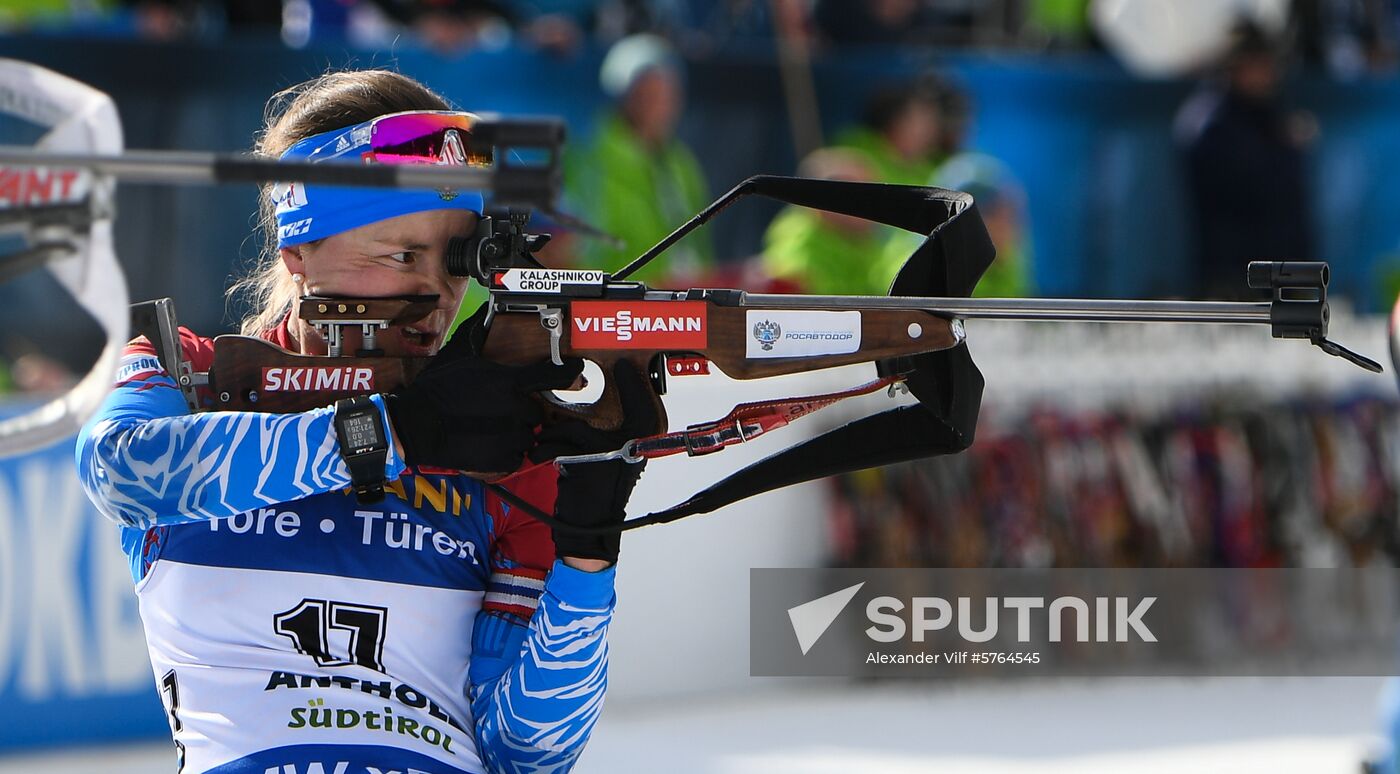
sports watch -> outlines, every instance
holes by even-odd
[[[377,405],[367,395],[338,400],[335,404],[334,425],[342,456],[349,468],[351,483],[360,504],[370,504],[382,501],[384,497],[385,473],[388,450],[388,443],[382,415]]]

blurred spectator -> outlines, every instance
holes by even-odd
[[[501,3],[490,0],[415,0],[411,8],[413,30],[423,44],[437,53],[445,55],[461,54],[478,47],[499,48],[508,43],[511,37],[511,28],[519,19]]]
[[[1079,48],[1090,42],[1087,8],[1090,0],[817,0],[812,11],[813,20],[823,39],[836,46],[965,46],[983,48],[1028,44],[1058,48]]]
[[[20,334],[9,334],[4,337],[3,345],[0,349],[4,354],[0,356],[0,394],[30,394],[53,395],[65,392],[77,382],[77,376],[69,366],[42,351],[34,341]]]
[[[686,51],[709,52],[735,42],[770,46],[780,28],[798,31],[805,41],[810,39],[812,33],[808,4],[805,0],[722,0],[718,2],[691,0],[693,21],[682,34]]]
[[[542,47],[569,50],[568,45],[561,47],[555,44],[568,43],[590,37],[603,42],[613,42],[631,35],[646,33],[656,34],[671,40],[683,40],[690,34],[711,21],[711,17],[724,13],[728,6],[756,2],[766,4],[766,0],[626,0],[506,0],[512,12],[521,19],[525,36]]]
[[[913,34],[928,23],[925,5],[919,0],[818,0],[814,10],[814,17],[817,27],[825,39],[837,45],[889,46],[907,42]]]
[[[516,18],[507,3],[493,0],[282,0],[281,33],[284,42],[291,47],[303,47],[316,40],[330,40],[368,48],[393,47],[405,29],[411,30],[423,45],[442,55],[460,54],[477,47],[498,48],[510,43]],[[235,0],[238,4],[257,5],[260,0]],[[231,25],[235,18],[230,4],[229,20]],[[239,17],[247,18],[250,14],[240,10]],[[258,18],[257,25],[266,24],[266,19]],[[245,22],[245,27],[251,29],[254,24]]]
[[[364,47],[391,46],[402,29],[411,28],[432,48],[451,54],[477,47],[498,47],[516,39],[558,54],[572,54],[588,41],[612,42],[633,34],[652,33],[674,41],[690,56],[710,55],[734,45],[769,44],[780,26],[801,31],[803,36],[838,45],[967,45],[984,48],[1027,42],[1068,48],[1083,39],[1083,9],[1088,0],[743,0],[0,0],[0,29],[99,30],[106,34],[135,34],[152,39],[213,38],[225,34],[280,32],[287,46],[302,47],[316,40],[346,41]]]
[[[1250,260],[1312,260],[1313,254],[1311,219],[1306,193],[1305,150],[1316,133],[1316,123],[1304,114],[1290,114],[1281,104],[1279,91],[1282,74],[1274,42],[1252,24],[1237,27],[1220,79],[1208,81],[1179,109],[1175,129],[1178,143],[1185,152],[1191,209],[1194,213],[1197,241],[1196,288],[1211,297],[1236,298],[1247,295],[1244,268]]]
[[[789,206],[779,213],[765,233],[762,265],[770,280],[782,283],[785,290],[826,295],[879,295],[887,292],[897,266],[885,267],[882,263],[885,242],[892,232],[886,227],[863,219],[797,206]],[[862,155],[849,149],[828,148],[813,152],[798,166],[798,176],[820,179],[870,182],[875,180],[874,172]]]
[[[926,184],[967,193],[972,196],[996,249],[996,257],[974,290],[973,297],[1010,298],[1033,296],[1037,292],[1034,281],[1025,190],[1021,183],[1004,163],[988,155],[974,152],[964,152],[954,156],[942,164]],[[921,244],[922,236],[898,230],[884,245],[877,275],[873,279],[881,294],[886,293],[896,274],[910,255]]]
[[[964,152],[972,121],[972,100],[965,91],[930,75],[912,85],[881,91],[871,102],[866,126],[843,135],[843,146],[816,151],[797,170],[802,177],[937,186],[967,192],[973,196],[999,253],[977,287],[976,295],[987,297],[1018,297],[1034,294],[1024,190],[1005,164],[985,154]],[[810,293],[871,295],[886,294],[895,275],[923,238],[855,218],[790,206],[781,212],[766,231],[762,265],[770,280]]]
[[[931,182],[934,186],[966,192],[974,198],[996,250],[996,257],[975,288],[974,297],[1008,298],[1033,296],[1036,292],[1032,269],[1031,247],[1024,188],[1004,163],[988,155],[969,152],[959,154],[949,159],[938,169]],[[909,254],[905,251],[899,262]]]
[[[863,125],[838,136],[836,144],[859,151],[866,156],[879,182],[918,185],[925,185],[935,169],[944,141],[942,104],[943,84],[935,78],[927,77],[910,84],[883,88],[875,93],[867,105]]]
[[[632,34],[651,33],[680,43],[686,51],[708,50],[731,39],[762,30],[765,42],[771,38],[771,28],[766,26],[768,0],[566,0],[516,0],[503,2],[522,39],[539,48],[563,55],[574,53],[586,40],[613,42]],[[784,2],[797,2],[801,0],[780,0]]]
[[[1033,296],[1037,291],[1034,280],[1026,193],[1019,180],[1005,163],[987,154],[967,150],[974,112],[973,98],[966,90],[951,82],[943,82],[939,91],[941,126],[939,148],[943,160],[929,181],[928,185],[966,192],[973,196],[997,252],[995,259],[975,288],[973,296],[1011,298]],[[899,267],[917,244],[917,240],[907,242],[902,250],[897,240],[891,240],[887,262]]]
[[[59,394],[67,391],[76,383],[77,379],[71,370],[57,360],[36,351],[19,356],[11,366],[9,375],[15,389],[22,393]]]
[[[1297,31],[1296,48],[1307,65],[1324,67],[1332,74],[1341,78],[1352,78],[1371,72],[1393,69],[1397,61],[1397,39],[1400,35],[1400,9],[1393,0],[1294,0],[1292,11],[1294,25]]]
[[[127,31],[147,40],[168,41],[193,38],[216,39],[227,34],[280,35],[285,45],[302,48],[314,40],[326,39],[368,46],[390,43],[401,27],[411,22],[415,6],[423,4],[420,0],[111,0],[110,4],[123,10],[111,19],[112,29]]]
[[[127,12],[126,22],[139,37],[149,40],[166,41],[190,38],[212,39],[227,34],[277,34],[280,29],[285,43],[294,46],[303,46],[314,36],[344,38],[355,13],[393,0],[242,0],[116,0]]]
[[[131,14],[131,21],[138,36],[150,41],[170,41],[192,36],[201,26],[200,21],[207,18],[204,12],[208,10],[207,6],[197,0],[126,0],[122,4],[128,7]]]
[[[571,54],[580,46],[584,39],[588,28],[588,19],[575,17],[575,13],[586,10],[592,4],[584,2],[549,4],[549,10],[538,11],[526,22],[525,35],[528,40],[539,48],[563,55]]]
[[[681,62],[664,39],[645,34],[622,39],[609,52],[601,68],[602,89],[617,101],[615,109],[600,121],[593,141],[581,154],[570,159],[567,186],[572,199],[592,224],[620,238],[625,246],[619,249],[598,240],[586,240],[583,264],[614,272],[675,229],[710,202],[709,189],[695,156],[674,134],[684,103]],[[713,264],[713,253],[708,233],[703,229],[690,235],[632,278],[647,282],[682,283],[692,281]]]

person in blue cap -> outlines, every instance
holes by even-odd
[[[117,523],[132,572],[156,681],[167,711],[183,772],[546,772],[572,769],[599,718],[607,682],[607,631],[612,616],[618,539],[552,531],[520,510],[509,508],[466,471],[517,471],[500,480],[510,491],[572,525],[603,525],[619,522],[642,466],[615,462],[571,466],[567,478],[536,462],[559,454],[615,448],[617,437],[556,426],[535,433],[542,417],[531,393],[573,385],[581,362],[506,367],[477,358],[461,335],[443,344],[468,282],[447,273],[443,257],[449,238],[471,234],[482,207],[481,194],[468,191],[402,191],[280,184],[264,189],[263,220],[270,244],[261,265],[237,287],[254,302],[241,330],[302,354],[325,354],[328,342],[292,312],[299,296],[438,296],[432,312],[377,339],[387,355],[432,356],[429,367],[406,387],[301,413],[192,412],[145,338],[128,345],[113,394],[79,435],[76,457],[83,488],[102,513]],[[445,100],[408,78],[384,70],[327,74],[274,97],[257,151],[272,158],[380,163],[477,163],[466,142],[475,116],[451,111]],[[383,430],[382,501],[368,505],[357,498],[364,468],[346,446],[353,424]],[[212,340],[181,328],[182,357],[202,372],[212,361]],[[648,411],[636,373],[617,372],[629,410]]]

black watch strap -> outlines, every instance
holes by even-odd
[[[350,474],[352,487],[360,504],[371,504],[384,500],[385,474],[388,452],[388,437],[380,408],[367,396],[359,396],[336,401],[334,424],[342,455]]]

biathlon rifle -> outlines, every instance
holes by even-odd
[[[450,274],[473,278],[489,289],[488,302],[454,334],[470,336],[474,351],[492,361],[517,364],[574,357],[592,361],[607,375],[619,360],[628,360],[649,377],[659,421],[653,433],[610,453],[559,458],[557,465],[619,458],[631,462],[677,454],[700,456],[747,442],[844,398],[884,390],[909,392],[917,400],[853,421],[743,469],[671,508],[629,520],[622,529],[672,521],[788,485],[848,471],[965,450],[972,443],[984,383],[965,343],[964,318],[1268,324],[1275,338],[1299,338],[1371,371],[1381,366],[1328,340],[1327,264],[1259,261],[1248,265],[1249,286],[1273,293],[1267,302],[1028,299],[973,299],[968,297],[995,252],[970,195],[944,189],[762,176],[745,181],[619,272],[545,268],[534,256],[549,237],[527,232],[528,212],[483,216],[473,237],[451,240],[447,261]],[[626,278],[738,198],[751,194],[880,222],[925,236],[895,278],[889,297],[754,294],[734,289],[659,290]],[[391,390],[426,366],[426,358],[387,358],[373,351],[375,331],[420,320],[433,309],[436,297],[385,299],[304,297],[297,314],[322,332],[332,349],[330,357],[293,354],[261,339],[226,335],[215,340],[213,365],[206,377],[218,410],[296,411],[321,406],[348,395]],[[876,379],[839,392],[743,404],[722,418],[668,433],[663,402],[668,380],[719,371],[740,381],[854,364],[875,363]],[[615,387],[606,382],[597,401],[586,405],[543,394],[553,420],[575,418],[608,430],[622,424],[622,407]],[[502,497],[548,521],[554,521],[501,486],[491,485]],[[359,328],[362,347],[354,353],[342,352],[346,329]]]
[[[548,122],[488,122],[474,131],[473,142],[490,142],[499,165],[493,170],[291,164],[138,154],[104,162],[107,173],[157,180],[177,161],[183,165],[177,179],[324,182],[434,188],[449,184],[486,189],[495,207],[479,220],[475,234],[450,241],[447,269],[456,276],[471,277],[489,290],[488,301],[453,335],[470,337],[473,352],[509,365],[574,357],[594,362],[607,375],[618,360],[628,360],[649,377],[659,421],[652,433],[609,453],[560,458],[556,465],[611,459],[634,461],[677,454],[705,455],[754,439],[846,397],[883,390],[908,392],[915,399],[850,422],[746,467],[671,508],[591,531],[628,530],[710,511],[753,495],[825,476],[964,450],[973,442],[984,382],[967,347],[963,320],[975,318],[1066,321],[1227,323],[1266,324],[1275,338],[1303,338],[1328,353],[1378,373],[1381,365],[1328,340],[1327,264],[1255,261],[1248,266],[1248,284],[1273,294],[1269,302],[969,298],[996,253],[973,200],[965,193],[938,188],[762,176],[744,181],[618,272],[546,268],[534,257],[549,236],[527,232],[531,209],[547,209],[557,193],[561,125]],[[627,277],[747,194],[864,219],[920,234],[924,239],[897,273],[888,296],[825,296],[751,293],[735,289],[656,290]],[[181,358],[173,306],[168,299],[136,305],[132,324],[155,344],[163,365],[176,378],[192,410],[302,411],[358,394],[389,391],[413,379],[428,359],[384,356],[375,338],[390,327],[411,325],[433,310],[437,297],[339,298],[307,296],[297,301],[296,315],[319,330],[330,345],[327,356],[297,355],[256,337],[217,336],[210,371],[196,374]],[[662,399],[669,379],[708,373],[712,366],[733,379],[753,379],[872,362],[877,378],[840,392],[740,405],[725,417],[669,433]],[[544,394],[552,421],[574,418],[608,430],[622,423],[622,407],[615,386],[605,381],[599,399],[587,405]],[[506,146],[547,150],[544,166],[518,167],[500,163]],[[487,484],[505,499],[554,525],[556,521],[498,484]],[[48,166],[82,165],[83,159],[43,160]],[[0,164],[17,162],[0,148]]]

